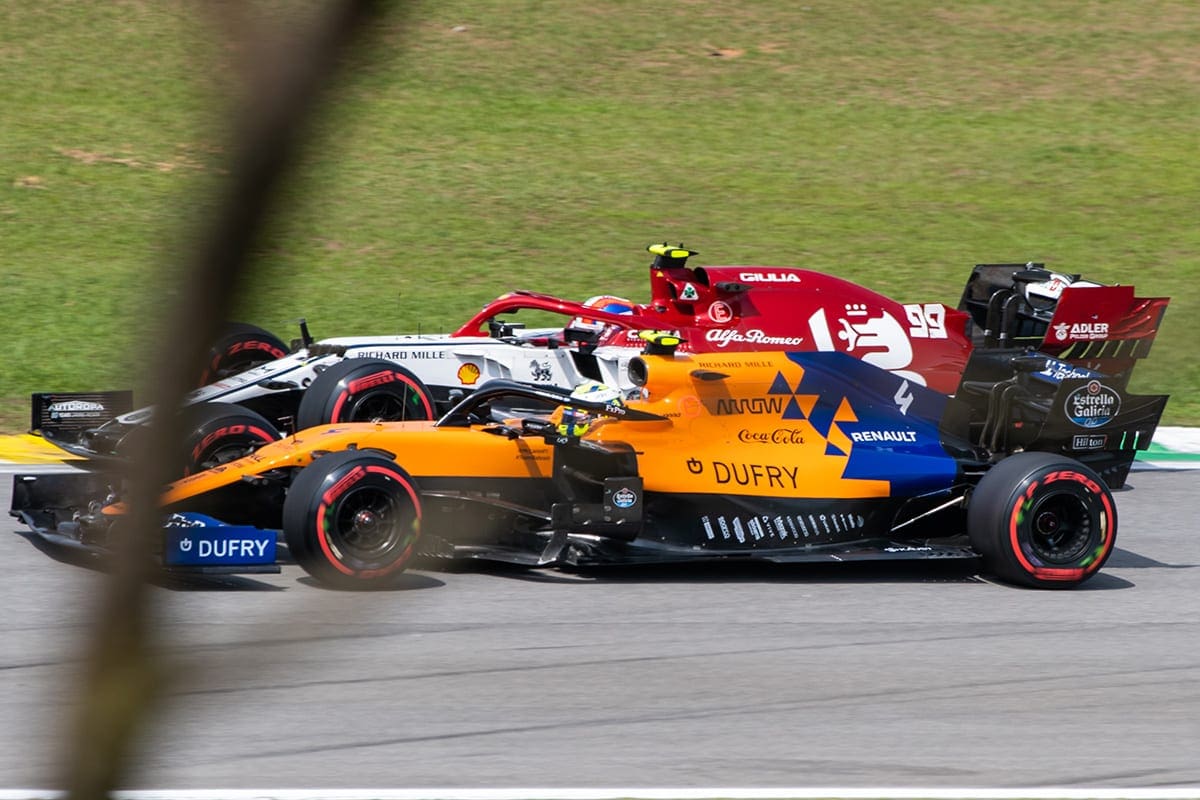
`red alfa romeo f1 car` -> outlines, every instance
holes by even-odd
[[[226,462],[293,431],[327,423],[435,418],[490,378],[502,378],[545,387],[571,388],[590,379],[628,392],[637,389],[627,378],[627,366],[641,346],[639,330],[670,330],[681,336],[680,352],[725,354],[767,350],[842,352],[905,380],[947,394],[954,392],[973,347],[1033,346],[1073,366],[1120,375],[1155,336],[1166,300],[1135,297],[1132,287],[1100,285],[1030,264],[978,265],[972,272],[956,309],[936,302],[901,303],[846,280],[805,269],[750,266],[687,267],[692,251],[663,244],[651,246],[650,302],[640,304],[605,296],[583,304],[527,291],[504,294],[450,334],[334,338],[315,343],[305,334],[294,352],[235,375],[222,373],[251,363],[273,347],[264,331],[245,327],[222,342],[208,367],[222,378],[192,394],[181,416],[184,444],[180,459],[184,475]],[[124,457],[151,412],[144,408],[100,425],[86,410],[105,411],[95,397],[36,395],[33,427],[69,451],[97,459]],[[510,320],[519,311],[551,312],[563,318],[562,327],[528,330]]]

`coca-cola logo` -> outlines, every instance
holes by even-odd
[[[743,443],[772,444],[791,444],[796,445],[805,443],[802,430],[791,428],[777,428],[773,430],[759,430],[741,429],[738,434],[738,440]]]

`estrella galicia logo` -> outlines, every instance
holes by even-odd
[[[1093,380],[1073,391],[1067,396],[1064,406],[1065,414],[1072,423],[1085,428],[1096,428],[1104,426],[1118,414],[1120,409],[1120,396],[1116,391],[1095,380]]]
[[[612,496],[612,503],[618,508],[626,509],[632,507],[637,501],[637,494],[626,486],[616,491]]]

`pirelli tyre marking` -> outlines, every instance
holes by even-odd
[[[1077,581],[1093,570],[1089,568],[1106,558],[1112,547],[1115,534],[1115,515],[1110,495],[1091,477],[1073,469],[1062,469],[1030,482],[1024,493],[1013,506],[1008,522],[1009,543],[1022,568],[1039,580],[1062,581]]]

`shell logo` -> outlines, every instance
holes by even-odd
[[[478,366],[472,363],[464,363],[457,371],[456,375],[459,381],[464,385],[474,385],[480,377],[481,372]]]

